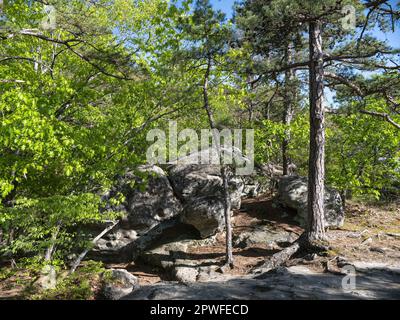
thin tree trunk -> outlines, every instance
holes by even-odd
[[[76,269],[79,265],[83,259],[91,249],[92,248],[87,248],[89,249],[85,249],[77,258],[73,263],[70,269],[69,274],[70,274],[74,273]],[[119,222],[120,221],[115,221],[114,223],[106,228],[97,236],[92,240],[92,244],[95,245],[104,235],[115,227]]]
[[[52,235],[51,239],[51,243],[47,250],[46,249],[45,258],[44,256],[45,261],[51,261],[55,248],[55,244],[57,237],[58,236],[61,225],[61,223],[58,223],[55,231]]]
[[[320,21],[310,22],[309,30],[310,62],[309,78],[310,104],[310,143],[309,166],[308,189],[308,212],[307,239],[309,243],[320,240],[325,240],[324,211],[324,188],[325,170],[324,165],[325,149],[324,104],[323,61],[322,39],[321,30],[321,25]]]
[[[204,77],[203,90],[204,107],[207,113],[208,118],[210,127],[212,130],[217,148],[217,152],[219,157],[220,167],[220,172],[223,183],[224,203],[224,213],[226,233],[226,265],[233,267],[232,239],[231,211],[231,202],[229,193],[227,172],[227,168],[223,163],[222,154],[220,148],[220,143],[215,135],[215,123],[212,110],[209,104],[208,91],[208,87],[209,79],[211,68],[211,58],[208,58],[208,62],[206,72]]]
[[[293,87],[293,80],[295,76],[295,69],[288,69],[285,73],[285,101],[283,119],[283,123],[285,126],[289,126],[292,120],[294,111],[295,95],[295,90]],[[288,149],[290,141],[290,129],[286,127],[285,131],[284,136],[282,143],[282,159],[283,175],[289,175],[289,167],[290,161],[288,155]],[[289,42],[288,48],[287,46],[285,57],[287,65],[291,64],[293,60],[293,52],[290,46],[291,44]]]
[[[233,267],[233,263],[232,242],[232,235],[231,212],[231,204],[229,190],[228,182],[227,167],[221,163],[221,176],[223,181],[224,201],[224,213],[225,217],[226,235],[226,263],[231,267]]]

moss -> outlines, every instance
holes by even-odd
[[[60,272],[58,282],[54,289],[40,290],[34,294],[31,295],[27,298],[34,300],[90,300],[95,299],[104,281],[110,278],[110,272],[104,268],[103,264],[95,261],[86,261],[84,265],[76,270],[72,275],[68,275],[68,271]]]

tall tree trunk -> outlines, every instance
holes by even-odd
[[[318,21],[310,22],[309,29],[310,71],[309,69],[310,115],[310,143],[309,166],[308,189],[308,212],[307,239],[309,243],[320,240],[325,240],[324,211],[324,188],[325,170],[324,166],[325,148],[324,108],[323,103],[324,103],[323,62],[322,37],[321,32],[321,23]]]
[[[220,167],[220,172],[223,183],[224,203],[224,213],[226,233],[226,265],[233,267],[232,239],[231,211],[231,202],[229,193],[227,169],[223,162],[222,153],[220,147],[220,143],[219,139],[215,135],[215,130],[216,128],[213,113],[211,107],[209,103],[208,92],[208,86],[211,69],[211,58],[208,58],[208,62],[206,72],[204,77],[203,90],[204,107],[207,113],[208,118],[210,127],[212,130],[217,148],[217,152],[219,157]]]
[[[293,86],[293,80],[295,76],[295,69],[289,68],[285,73],[285,92],[283,122],[284,126],[289,126],[291,123],[293,117],[295,100],[295,89]],[[290,161],[288,155],[288,150],[290,139],[290,130],[288,127],[285,131],[284,136],[282,143],[282,159],[283,175],[289,175],[289,167]],[[291,64],[293,60],[293,53],[290,42],[285,52],[285,58],[287,65]]]

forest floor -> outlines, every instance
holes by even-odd
[[[335,265],[335,258],[339,257],[348,261],[359,261],[400,265],[400,206],[394,203],[382,205],[365,205],[354,202],[348,202],[346,210],[346,217],[343,227],[326,231],[332,249],[323,256],[315,256],[311,259],[305,259],[301,257],[293,258],[287,262],[285,266],[303,265],[316,272],[322,272],[339,271],[339,267]],[[234,277],[247,276],[251,275],[253,269],[259,267],[266,259],[286,246],[304,231],[294,219],[295,212],[287,209],[283,212],[281,208],[275,206],[271,195],[257,198],[244,200],[241,209],[234,212],[233,224],[234,244],[236,239],[240,239],[241,235],[248,234],[265,227],[272,232],[289,234],[291,241],[273,241],[266,243],[261,235],[260,241],[245,242],[245,246],[241,245],[235,245],[233,250],[235,267],[225,273],[224,277],[230,276]],[[205,245],[189,246],[183,257],[189,261],[197,261],[198,265],[222,265],[225,254],[225,233],[218,234],[213,242]],[[125,268],[139,279],[139,284],[143,286],[150,285],[163,281],[169,281],[176,280],[168,270],[156,265],[151,266],[143,261],[126,265],[112,265],[108,267]]]
[[[346,210],[346,217],[343,227],[326,231],[332,249],[323,256],[313,256],[312,258],[296,257],[287,262],[286,267],[307,267],[307,270],[321,274],[340,272],[340,268],[335,262],[338,257],[343,258],[347,261],[357,261],[379,263],[400,266],[400,205],[395,203],[380,205],[367,205],[354,202],[348,202]],[[295,212],[275,206],[271,195],[257,198],[244,200],[241,209],[234,212],[233,225],[235,267],[222,275],[225,280],[251,277],[253,269],[259,266],[269,257],[289,244],[304,231],[294,219]],[[185,250],[183,258],[195,265],[207,267],[222,265],[225,253],[225,236],[222,232],[210,242],[204,242],[200,245],[191,245]],[[151,265],[142,261],[128,264],[109,264],[106,268],[121,268],[127,270],[138,278],[141,287],[151,287],[158,284],[171,283],[177,278],[168,270],[156,265]],[[23,271],[9,277],[3,275],[0,279],[0,299],[19,299],[26,288],[25,283],[29,280]],[[206,273],[198,282],[213,280]],[[269,242],[263,240],[269,232],[273,235]],[[282,237],[288,240],[282,242]],[[214,278],[217,282],[222,279]]]

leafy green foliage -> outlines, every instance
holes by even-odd
[[[394,186],[398,183],[400,178],[399,165],[399,156],[400,134],[398,130],[386,122],[380,121],[367,115],[351,114],[342,114],[332,117],[332,133],[327,145],[328,149],[327,162],[328,166],[329,182],[341,190],[348,190],[354,195],[370,195],[378,199],[388,193],[395,192]],[[382,102],[380,101],[371,101],[367,103],[369,108],[378,109]]]
[[[87,226],[118,218],[120,213],[105,211],[101,196],[113,186],[120,176],[146,162],[146,131],[151,128],[168,129],[168,120],[177,120],[179,129],[192,128],[199,130],[210,126],[204,107],[203,85],[208,70],[208,98],[218,128],[255,128],[255,156],[258,163],[282,163],[282,143],[290,132],[287,154],[301,175],[307,175],[309,136],[307,70],[309,57],[307,31],[309,21],[318,19],[322,21],[327,86],[336,93],[335,111],[326,115],[326,182],[348,195],[362,195],[382,199],[399,194],[400,185],[399,122],[399,86],[398,63],[389,45],[377,40],[368,32],[377,26],[383,31],[396,27],[397,18],[377,9],[365,16],[370,2],[352,0],[340,1],[307,1],[271,0],[243,1],[237,6],[234,20],[228,21],[222,12],[213,10],[209,0],[185,1],[149,0],[47,1],[57,9],[56,29],[43,28],[42,22],[46,17],[42,1],[8,0],[5,6],[0,32],[0,191],[0,256],[13,259],[32,276],[51,264],[62,274],[71,255],[93,245]],[[83,299],[92,298],[93,274],[104,272],[101,266],[90,264],[59,282],[57,289],[40,294],[37,298],[60,298]],[[348,4],[355,6],[357,18],[356,30],[346,30],[340,25],[343,18],[342,7]],[[290,49],[294,51],[295,79],[285,82],[288,61],[283,58]],[[288,96],[293,101],[295,113],[290,125],[281,124]],[[145,189],[146,177],[137,172],[138,188]],[[118,192],[109,202],[114,206],[125,200]],[[12,273],[2,272],[0,278],[7,278]]]

